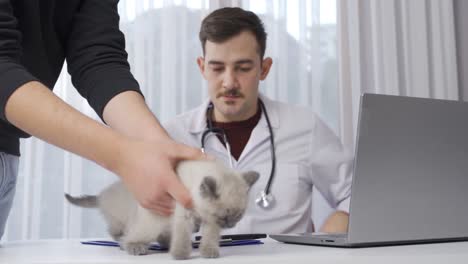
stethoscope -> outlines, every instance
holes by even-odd
[[[275,172],[276,164],[276,160],[274,140],[274,136],[271,124],[265,107],[262,101],[259,99],[259,104],[263,113],[264,113],[267,123],[270,135],[270,139],[271,161],[272,164],[269,178],[264,190],[261,191],[256,198],[255,201],[258,206],[263,209],[269,209],[273,207],[275,203],[275,199],[271,191],[271,187],[273,180]],[[207,109],[206,116],[207,127],[202,135],[201,142],[201,151],[205,154],[205,142],[208,136],[215,134],[221,136],[225,144],[226,149],[229,159],[230,167],[233,168],[233,164],[230,145],[227,139],[227,136],[225,132],[222,128],[213,127],[212,118],[212,114],[214,106],[212,102],[210,102]]]

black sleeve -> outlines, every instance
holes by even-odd
[[[130,90],[136,91],[141,94],[138,83],[131,74],[125,49],[125,41],[123,33],[119,29],[119,16],[117,10],[118,0],[83,0],[74,16],[72,29],[68,39],[66,52],[67,52],[68,71],[72,77],[72,82],[82,96],[86,98],[91,106],[102,119],[102,116],[105,105],[116,95],[122,92]]]
[[[17,27],[17,20],[13,14],[13,12],[10,0],[0,0],[0,118],[6,121],[5,108],[7,102],[9,98],[17,88],[26,83],[37,79],[31,74],[21,65],[20,60],[22,48],[21,47],[21,34]]]

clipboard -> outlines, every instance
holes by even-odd
[[[230,235],[222,236],[219,242],[220,247],[239,246],[249,245],[264,244],[259,238],[264,238],[267,236],[263,234],[259,236],[258,234],[244,234],[240,235]],[[119,247],[119,243],[115,241],[107,240],[85,240],[80,242],[81,244],[86,245],[104,246],[113,247]],[[166,251],[169,249],[161,246],[157,243],[151,243],[148,248],[155,251]],[[196,237],[194,242],[192,240],[192,248],[198,248],[200,244],[201,237]]]

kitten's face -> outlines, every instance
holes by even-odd
[[[245,207],[243,208],[233,208],[221,209],[220,212],[214,214],[214,219],[216,219],[216,222],[220,227],[225,228],[231,228],[233,227],[239,222],[243,215],[245,211]]]
[[[218,181],[214,178],[209,176],[205,177],[200,187],[200,193],[202,198],[205,202],[200,213],[204,219],[208,218],[223,228],[233,228],[237,222],[239,222],[243,215],[247,206],[248,198],[248,192],[251,186],[257,181],[259,174],[255,172],[249,172],[241,174],[232,172],[224,174],[221,180]]]

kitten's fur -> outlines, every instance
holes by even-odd
[[[173,216],[167,217],[154,214],[140,206],[133,197],[125,188],[121,182],[116,182],[105,189],[97,196],[83,196],[78,198],[65,194],[68,201],[76,206],[91,208],[99,208],[108,223],[108,231],[115,240],[119,241],[122,248],[132,255],[139,255],[146,254],[150,242],[157,241],[161,246],[170,248],[170,252],[175,259],[189,259],[192,248],[190,235],[201,227],[202,239],[200,246],[201,257],[214,258],[219,256],[219,237],[221,228],[232,227],[241,219],[247,205],[248,191],[257,180],[259,176],[256,172],[247,172],[242,174],[229,169],[216,161],[184,161],[179,163],[177,170],[178,176],[191,193],[194,206],[192,210],[187,210],[177,202]]]

